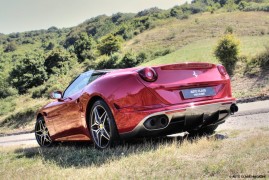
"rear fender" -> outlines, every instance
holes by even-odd
[[[81,99],[84,105],[84,108],[87,109],[87,105],[91,98],[97,96],[103,99],[107,103],[111,110],[114,116],[115,121],[118,128],[119,134],[127,129],[131,129],[136,126],[135,122],[139,119],[143,118],[143,115],[135,117],[131,117],[131,112],[147,109],[152,109],[158,107],[162,107],[162,102],[158,99],[138,80],[138,76],[137,72],[129,72],[120,75],[114,76],[106,76],[95,81],[94,81],[84,93]]]

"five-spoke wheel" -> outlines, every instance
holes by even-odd
[[[49,132],[47,128],[44,120],[43,117],[41,117],[37,119],[35,127],[35,136],[38,143],[41,147],[47,147],[51,145],[52,143],[51,136],[50,138]]]
[[[91,135],[95,145],[95,147],[102,149],[104,149],[111,146],[114,142],[117,134],[115,122],[111,112],[109,108],[104,101],[100,100],[98,100],[93,105],[91,110],[89,122]]]

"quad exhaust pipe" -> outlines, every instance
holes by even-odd
[[[165,115],[158,115],[160,116],[155,116],[151,117],[144,122],[145,129],[146,128],[150,130],[153,130],[162,129],[166,127],[168,125],[169,121],[167,116]]]
[[[233,115],[236,111],[237,113],[239,109],[237,105],[236,104],[232,104],[230,107],[230,114]]]

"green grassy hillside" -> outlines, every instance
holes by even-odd
[[[236,35],[240,37],[255,36],[261,36],[269,34],[269,13],[265,12],[233,12],[229,13],[217,12],[213,14],[208,13],[196,14],[191,16],[187,19],[182,20],[174,19],[159,21],[153,29],[140,34],[127,42],[125,48],[126,51],[130,50],[137,51],[154,51],[169,48],[173,50],[176,50],[189,44],[200,40],[215,39],[223,35],[227,27],[231,27]],[[202,41],[201,43],[202,47],[203,47]],[[245,41],[248,43],[250,41]],[[206,45],[206,42],[203,44]]]
[[[15,33],[7,35],[0,34],[0,134],[22,131],[32,131],[35,118],[35,111],[50,100],[47,98],[49,93],[54,90],[63,90],[75,75],[91,68],[124,68],[123,59],[131,63],[127,66],[146,66],[190,61],[219,63],[212,53],[218,41],[228,28],[232,29],[234,35],[241,41],[240,48],[240,60],[237,65],[235,73],[231,78],[232,82],[233,94],[237,98],[269,95],[269,71],[254,63],[248,68],[254,58],[265,51],[269,40],[269,13],[263,10],[246,12],[237,10],[230,12],[223,6],[211,13],[205,8],[198,12],[195,5],[191,4],[173,8],[169,10],[149,9],[136,14],[128,14],[118,13],[111,16],[99,16],[86,21],[78,26],[64,29],[58,29],[54,27],[44,30]],[[38,83],[26,88],[22,92],[17,91],[21,88],[16,86],[16,81],[11,72],[24,65],[22,61],[28,58],[28,60],[39,59],[41,66],[36,69],[43,69],[47,78]],[[105,44],[104,39],[111,36],[117,50],[109,55],[100,52],[100,45]],[[184,10],[183,15],[179,13],[176,17],[170,13],[174,9],[180,12]],[[55,62],[54,67],[44,67],[47,61]],[[26,72],[20,75],[31,74],[33,70],[29,67]],[[34,81],[30,79],[19,85],[21,86]],[[8,49],[9,45],[16,46]]]
[[[217,43],[218,38],[209,38],[211,39],[207,39],[199,40],[195,42],[189,44],[171,53],[164,56],[162,56],[150,61],[142,64],[142,66],[158,65],[171,63],[194,62],[206,62],[219,63],[215,56],[214,57],[213,51]],[[262,36],[241,36],[237,39],[239,39],[241,43],[240,50],[240,55],[245,56],[253,57],[259,54],[265,50],[267,45],[269,41],[269,35],[266,35]]]

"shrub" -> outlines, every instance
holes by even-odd
[[[239,40],[238,40],[231,34],[226,34],[220,39],[215,49],[214,53],[215,55],[219,60],[226,68],[228,72],[228,73],[232,74],[236,63],[238,59],[239,49]]]
[[[117,52],[121,49],[121,45],[122,39],[118,36],[114,36],[113,34],[109,34],[101,38],[101,40],[98,46],[98,49],[102,55],[107,54],[105,55],[109,55],[115,52]]]
[[[155,57],[164,56],[172,52],[170,48],[165,48],[167,49],[163,49],[156,52],[154,54]]]
[[[17,88],[20,94],[21,93],[25,93],[27,89],[43,84],[44,81],[47,80],[47,74],[45,70],[44,63],[44,59],[42,54],[27,54],[12,70],[10,74],[10,80],[11,84]]]
[[[55,46],[55,44],[51,42],[47,45],[46,50],[52,50]]]
[[[48,88],[46,85],[42,85],[31,89],[30,92],[32,94],[32,98],[34,98],[47,97],[47,93],[45,92],[49,89]]]
[[[61,49],[56,49],[52,51],[45,60],[44,65],[48,74],[48,75],[55,74],[66,74],[69,69],[75,64],[77,60],[75,56],[75,55],[70,54],[68,51]]]
[[[247,67],[245,73],[248,74],[252,74],[248,72],[251,72],[251,69],[255,68],[259,68],[263,70],[269,70],[269,47],[266,47],[266,50],[260,54],[256,56],[249,61],[247,63]]]
[[[118,54],[113,54],[110,56],[106,56],[108,55],[101,56],[97,65],[96,66],[97,69],[112,69],[117,67],[117,62],[119,59],[120,58]]]
[[[127,68],[136,66],[139,62],[137,61],[136,56],[132,53],[128,52],[130,53],[125,54],[121,61],[120,60],[119,67],[123,68]]]
[[[231,12],[237,9],[237,5],[235,4],[234,0],[227,0],[227,1],[224,7],[225,7],[228,12]]]
[[[12,41],[13,42],[8,43],[5,48],[4,52],[12,52],[16,50],[17,48],[17,44],[16,43]]]
[[[10,84],[8,82],[8,78],[9,74],[8,73],[4,68],[4,66],[1,66],[1,63],[0,66],[0,98],[3,98],[17,94],[17,90],[10,86]]]
[[[95,47],[96,44],[95,43],[94,38],[93,40],[92,36],[88,36],[86,33],[82,33],[79,35],[79,39],[75,41],[74,46],[74,50],[80,62],[87,58],[90,59],[92,59],[94,57],[91,53],[87,53],[87,52],[92,51]]]
[[[248,5],[248,2],[244,1],[240,1],[238,5],[238,9],[240,10],[244,10]]]
[[[140,52],[137,56],[136,58],[137,60],[137,64],[140,64],[146,61],[147,61],[148,57],[148,54],[144,52]]]

